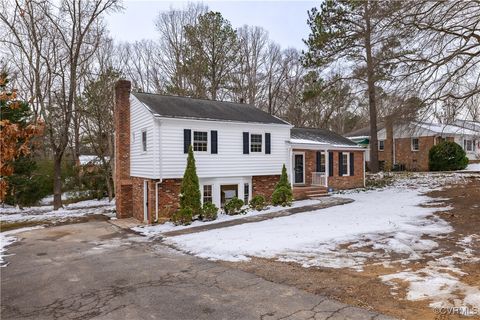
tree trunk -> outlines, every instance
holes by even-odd
[[[369,106],[370,128],[370,161],[369,168],[371,172],[375,173],[379,171],[378,152],[377,125],[377,112],[376,103],[375,80],[374,62],[372,56],[371,33],[371,27],[369,7],[369,1],[364,1],[365,11],[365,21],[366,25],[365,36],[365,43],[367,66],[367,76],[368,94]]]
[[[61,164],[62,156],[55,155],[54,158],[54,197],[53,202],[54,210],[57,210],[62,207],[62,201],[61,197],[62,193],[62,187],[61,168]]]
[[[113,197],[113,189],[111,176],[107,173],[105,176],[107,189],[108,197],[109,198],[109,202],[112,201]]]

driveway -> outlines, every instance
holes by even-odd
[[[122,230],[108,222],[94,221],[30,231],[17,235],[24,239],[9,248],[8,266],[1,269],[1,319],[214,319],[388,319],[381,315],[350,306],[288,286],[266,281],[255,275],[220,265],[216,263],[180,253],[162,244],[149,241],[142,237]]]

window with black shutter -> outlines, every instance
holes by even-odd
[[[317,151],[316,154],[316,172],[325,172],[325,153],[320,151]]]
[[[189,146],[191,145],[191,130],[189,129],[184,129],[184,153],[188,153]]]
[[[212,130],[211,133],[211,154],[217,154],[218,152],[218,132],[216,130]]]
[[[243,132],[243,154],[249,154],[249,133],[247,132]]]

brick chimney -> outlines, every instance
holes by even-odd
[[[118,218],[131,217],[133,212],[132,185],[130,174],[130,100],[131,82],[126,80],[118,80],[115,86],[114,125],[115,123],[115,172],[114,176],[115,180],[116,208]]]

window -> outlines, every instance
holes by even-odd
[[[466,151],[470,151],[470,152],[475,150],[474,147],[475,149],[475,145],[473,141],[474,140],[464,140],[464,150]]]
[[[194,131],[193,144],[193,150],[196,151],[202,151],[206,152],[208,147],[208,132]]]
[[[378,143],[378,149],[379,151],[383,151],[385,147],[385,140],[379,140]]]
[[[247,204],[248,204],[249,200],[249,185],[250,184],[246,183],[244,185],[244,203]]]
[[[253,152],[262,152],[262,135],[260,134],[251,134],[251,140],[250,151]]]
[[[417,138],[412,138],[411,141],[411,147],[412,151],[418,151],[419,149],[419,139]]]
[[[212,203],[212,185],[204,185],[203,188],[203,203]]]
[[[320,157],[320,169],[319,167],[320,171],[318,172],[323,172],[324,174],[325,170],[325,152],[321,152]]]
[[[344,176],[348,176],[349,174],[349,153],[343,153],[342,156],[342,172]]]
[[[142,148],[145,153],[147,150],[147,133],[144,129],[144,131],[142,131]]]

